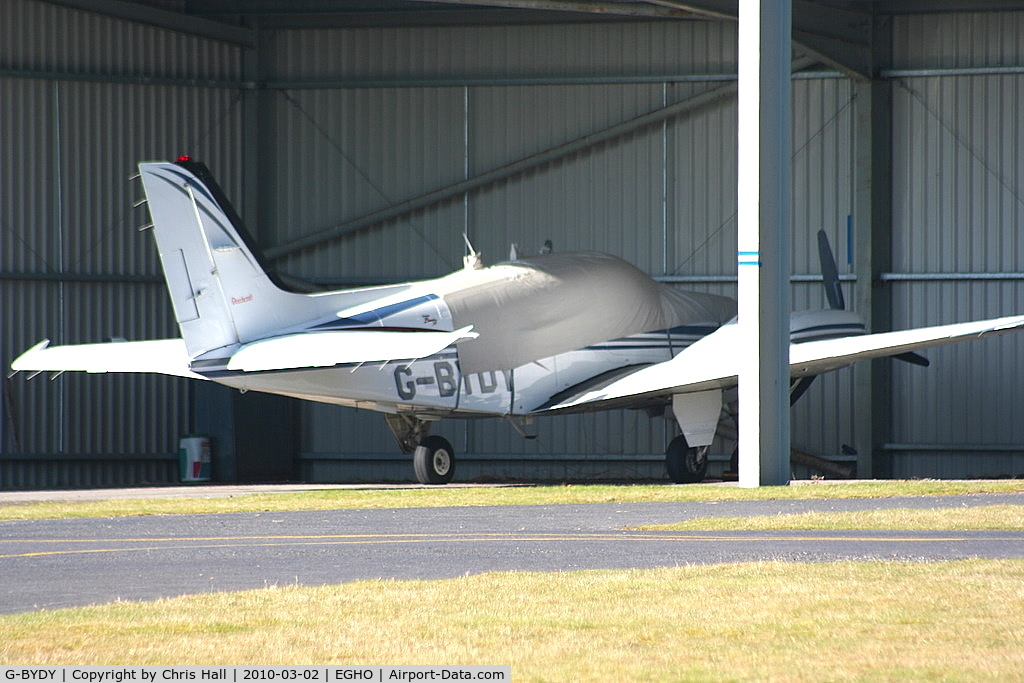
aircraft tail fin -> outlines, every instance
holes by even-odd
[[[213,351],[235,347],[261,337],[293,322],[309,305],[308,297],[284,290],[276,284],[262,260],[258,249],[233,208],[205,165],[186,159],[175,162],[152,162],[139,165],[160,257],[175,315],[190,357],[195,358]]]

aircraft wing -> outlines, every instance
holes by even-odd
[[[424,358],[440,352],[461,339],[470,339],[479,336],[468,326],[452,332],[425,331],[345,330],[294,334],[257,341],[243,346],[228,360],[227,369],[246,372],[267,371],[316,367],[331,367],[335,365]]]
[[[13,371],[46,372],[82,371],[90,373],[155,373],[197,379],[206,379],[190,370],[190,360],[183,339],[164,339],[160,340],[131,341],[59,346],[49,347],[49,340],[44,340],[23,353],[10,365]]]
[[[653,398],[667,398],[673,395],[736,386],[740,360],[747,347],[739,325],[728,324],[696,342],[669,361],[645,367],[597,386],[593,386],[545,407],[540,412],[568,412],[629,405]],[[1024,325],[1024,315],[1003,318],[790,344],[790,375],[795,378],[819,374],[844,367],[862,360],[898,355],[912,351],[1020,330]]]
[[[359,363],[423,358],[438,353],[459,340],[478,337],[466,327],[452,332],[414,331],[405,332],[368,330],[334,331],[288,335],[257,341],[243,346],[228,360],[227,369],[246,372],[282,370],[310,367],[330,367],[338,364]],[[190,370],[190,359],[183,339],[154,340],[73,345],[51,347],[48,340],[44,340],[18,357],[11,366],[15,372],[49,372],[82,371],[90,373],[156,373],[198,379],[207,378]]]

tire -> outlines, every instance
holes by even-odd
[[[455,468],[455,456],[453,448],[447,440],[440,436],[432,435],[425,438],[415,450],[413,456],[416,477],[420,484],[446,484],[450,482],[454,474]]]
[[[703,480],[708,468],[707,447],[689,447],[683,435],[678,435],[671,441],[666,451],[666,470],[671,481],[681,484],[688,483],[697,483]]]

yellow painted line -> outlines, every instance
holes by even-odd
[[[603,532],[579,532],[573,533],[551,532],[476,532],[465,535],[470,538],[491,539],[516,539],[520,538],[577,540],[615,538],[666,540],[800,540],[808,539],[831,541],[855,540],[860,541],[894,540],[945,541],[974,540],[973,537],[961,535],[940,537],[884,536],[819,536],[815,530],[797,531],[789,530],[770,535],[760,532],[760,536],[743,535],[742,531],[729,535],[717,533],[693,532],[668,532],[653,530],[611,530]],[[55,543],[74,544],[97,543],[140,543],[226,541],[248,541],[335,540],[344,541],[370,539],[452,539],[455,535],[447,533],[408,533],[368,534],[316,534],[176,537],[114,538],[74,538],[70,539],[48,538],[22,538],[0,539],[0,545],[7,543]],[[997,540],[1024,540],[1024,531],[1015,536],[1010,536]]]
[[[163,546],[150,546],[114,548],[68,549],[7,554],[0,555],[0,559],[82,554],[140,552],[234,548],[260,548],[310,546],[417,544],[433,542],[458,543],[489,542],[497,540],[515,542],[558,542],[568,540],[583,540],[557,536],[515,537],[500,538],[467,536],[460,538],[448,536],[428,537],[405,537],[397,535],[393,537],[381,537],[376,539],[318,540],[316,536],[304,541],[301,537],[294,537],[293,541],[282,543],[228,543],[178,544]],[[180,539],[186,543],[192,539]],[[251,540],[260,540],[258,536]]]
[[[88,548],[68,548],[18,553],[0,554],[0,559],[26,558],[61,555],[215,549],[302,546],[420,544],[431,542],[459,543],[514,542],[656,541],[683,542],[774,542],[797,541],[866,543],[871,542],[894,543],[898,542],[925,543],[987,541],[1018,542],[1024,540],[1024,536],[988,537],[954,536],[921,537],[909,536],[819,536],[810,531],[805,534],[787,532],[783,535],[668,534],[656,532],[610,532],[565,534],[555,533],[544,534],[480,533],[462,536],[447,534],[353,534],[252,536],[107,539],[6,539],[0,543],[35,543],[79,545],[84,543],[165,544],[122,547]]]
[[[184,537],[111,538],[37,539],[24,538],[20,539],[0,539],[0,543],[14,542],[19,543],[87,543],[110,542],[143,543],[185,541],[255,540],[266,540],[315,539],[338,539],[383,538],[389,537],[404,538],[448,536],[445,534],[341,534],[319,535],[268,535],[234,536]],[[507,534],[495,533],[491,534],[483,533],[478,535],[502,536]]]

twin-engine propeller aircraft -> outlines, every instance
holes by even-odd
[[[679,290],[657,282],[621,259],[600,253],[549,253],[484,267],[475,252],[466,257],[465,268],[438,279],[324,293],[290,292],[270,277],[248,232],[205,166],[184,157],[178,161],[139,164],[161,262],[182,338],[50,347],[45,339],[13,362],[14,371],[151,372],[217,382],[235,388],[381,411],[403,451],[412,455],[418,481],[437,485],[452,480],[456,456],[448,440],[429,433],[432,423],[444,417],[502,416],[518,427],[535,416],[628,407],[673,414],[683,432],[668,445],[665,464],[673,482],[698,482],[706,475],[708,451],[722,412],[723,391],[736,386],[738,359],[746,350],[733,299]],[[914,350],[1022,328],[1024,316],[867,335],[863,321],[844,307],[828,242],[819,238],[830,310],[795,313],[791,319],[790,364],[794,401],[814,376],[867,359],[893,355],[921,363]]]

